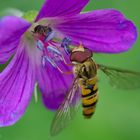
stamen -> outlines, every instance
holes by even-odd
[[[69,46],[71,43],[71,39],[66,37],[62,40],[61,48],[62,47],[63,47],[67,55],[69,55],[71,51]]]
[[[71,52],[70,48],[67,46],[65,46],[64,49],[67,55],[69,55]]]
[[[54,61],[52,61],[54,60],[50,58],[46,55],[47,56],[42,56],[42,66],[45,67],[47,60],[55,69],[56,67],[56,65]]]
[[[33,33],[32,31],[35,40],[37,40],[37,47],[41,52],[42,50],[42,54],[41,63],[43,67],[45,67],[47,62],[53,67],[55,68],[63,74],[71,74],[71,72],[63,72],[63,70],[61,70],[61,67],[57,66],[57,62],[60,61],[64,62],[65,65],[70,65],[71,67],[71,64],[67,64],[67,63],[64,56],[63,57],[63,53],[61,49],[63,48],[64,51],[69,55],[71,53],[71,49],[69,45],[71,44],[71,39],[66,37],[61,41],[61,39],[55,40],[56,39],[55,36],[56,35],[55,33],[49,26],[37,25],[34,29]],[[61,44],[61,48],[60,46]]]
[[[42,61],[41,59],[42,65],[44,68],[46,64],[46,60],[45,56],[42,56]]]
[[[62,47],[69,46],[71,42],[71,39],[66,37],[62,40],[61,48]]]
[[[42,51],[44,50],[44,43],[40,40],[38,40],[37,43],[37,48]]]
[[[63,74],[73,74],[73,72],[71,71],[67,71],[65,72],[62,70],[57,66],[56,68]]]
[[[45,42],[49,42],[47,41],[52,40],[55,36],[55,32],[51,31],[53,32],[49,32],[46,37]]]
[[[69,65],[66,61],[60,49],[59,51],[58,48],[52,46],[48,46],[47,48],[49,52],[53,53],[53,55],[57,57],[59,61],[60,60],[62,61],[67,65]]]
[[[68,65],[63,55],[62,54],[62,59],[65,64]]]
[[[70,71],[68,71],[64,72],[63,69],[62,71],[60,67],[56,65],[56,63],[52,60],[54,59],[52,59],[47,56],[42,56],[42,65],[44,68],[46,64],[46,60],[47,61],[55,68],[60,72],[63,74],[72,74],[74,72]]]
[[[47,49],[48,51],[54,54],[56,54],[60,56],[62,56],[62,53],[56,48],[52,46],[48,46]]]

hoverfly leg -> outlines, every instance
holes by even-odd
[[[63,74],[72,75],[74,73],[71,71],[67,71],[65,72],[61,73]]]
[[[60,69],[61,68],[57,66],[56,68],[60,71],[58,72],[61,72],[62,74],[66,74],[69,75],[74,73],[71,71],[64,71]]]

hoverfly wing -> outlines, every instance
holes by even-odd
[[[108,77],[109,79],[110,85],[116,88],[125,89],[133,89],[140,88],[140,73],[138,72],[131,71],[127,70],[120,69],[111,67],[98,64],[99,65],[97,65],[99,69],[103,71]]]
[[[71,88],[66,96],[64,100],[58,109],[52,123],[51,127],[50,132],[52,136],[56,135],[67,126],[72,119],[73,119],[74,115],[76,112],[78,108],[79,104],[78,104],[80,97],[79,91],[79,87],[78,78],[76,78],[73,83]]]

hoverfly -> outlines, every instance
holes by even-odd
[[[55,135],[57,134],[73,119],[74,115],[77,111],[79,101],[80,97],[82,99],[83,113],[84,117],[87,118],[91,118],[95,111],[96,105],[98,100],[98,96],[97,75],[97,71],[100,70],[109,78],[111,85],[121,89],[131,89],[140,88],[140,73],[126,70],[119,69],[102,65],[98,64],[96,64],[92,58],[92,52],[88,49],[80,45],[80,47],[78,47],[72,50],[70,55],[70,59],[74,66],[73,72],[75,76],[75,78],[71,87],[66,95],[65,99],[59,107],[53,120],[50,131],[51,135]],[[81,90],[81,94],[79,94],[80,92]]]

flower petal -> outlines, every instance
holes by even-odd
[[[62,34],[62,37],[67,36],[72,39],[74,44],[79,44],[79,42],[82,42],[84,46],[94,51],[94,52],[109,53],[118,53],[126,51],[135,43],[137,36],[137,31],[135,26],[131,21],[126,19],[119,11],[111,9],[108,9],[104,10],[98,10],[91,12],[89,12],[82,14],[69,17],[57,18],[50,19],[50,22],[54,28]]]
[[[30,25],[30,24],[23,19],[18,17],[12,16],[8,16],[3,18],[0,20],[0,63],[2,63],[6,62],[9,58],[15,51],[18,45],[20,38],[22,35],[27,29]]]
[[[26,52],[25,49],[20,48],[17,52],[10,64],[7,67],[0,75],[0,126],[8,126],[14,124],[23,114],[29,102],[30,101],[34,86],[35,80],[35,76],[33,68],[31,63],[30,62],[29,57]]]
[[[45,67],[40,66],[39,68],[38,75],[38,82],[41,93],[42,93],[43,101],[45,105],[48,109],[55,110],[57,109],[63,100],[71,85],[73,80],[73,75],[63,74],[59,72],[56,68],[52,67],[52,65],[49,65],[51,64],[47,62]],[[72,71],[72,68],[67,66],[61,62],[58,64],[63,71]]]
[[[37,20],[38,20],[45,17],[63,16],[68,15],[72,15],[80,13],[81,11],[89,1],[90,0],[46,0],[42,7],[42,8],[39,13],[36,19]]]

